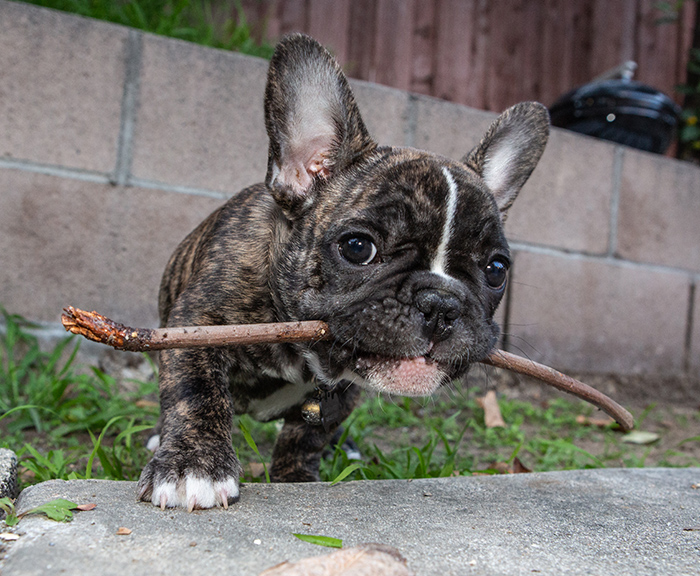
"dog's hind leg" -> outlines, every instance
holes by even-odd
[[[333,423],[326,425],[316,425],[307,423],[303,418],[299,406],[285,414],[285,423],[278,437],[273,450],[271,469],[271,478],[273,482],[307,482],[319,480],[319,466],[323,451],[331,441],[339,428],[342,421],[348,417],[359,401],[360,391],[356,386],[350,385],[344,388],[345,383],[339,384],[337,412]]]

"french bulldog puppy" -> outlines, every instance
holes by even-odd
[[[159,307],[163,326],[243,324],[303,320],[325,320],[334,339],[306,344],[275,344],[161,351],[159,378],[161,413],[159,445],[139,481],[139,497],[161,507],[208,508],[237,501],[241,468],[232,446],[232,415],[246,413],[263,420],[285,418],[273,453],[270,473],[274,481],[316,481],[321,452],[356,404],[360,386],[378,392],[410,396],[428,396],[444,384],[465,375],[471,364],[484,358],[495,345],[500,330],[492,318],[505,290],[510,257],[502,226],[508,209],[538,162],[548,138],[549,120],[545,106],[527,102],[508,109],[493,123],[480,144],[459,162],[412,148],[378,146],[369,136],[344,73],[326,50],[306,35],[290,35],[279,44],[270,64],[264,103],[269,152],[266,182],[242,190],[211,215],[182,242],[169,261],[161,284]],[[322,426],[303,420],[301,405],[320,390],[328,409]]]

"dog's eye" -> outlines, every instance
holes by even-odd
[[[484,270],[486,281],[487,283],[492,289],[499,290],[503,289],[506,283],[508,266],[506,262],[500,259],[496,258],[489,263]]]
[[[375,258],[378,250],[372,240],[365,236],[358,236],[347,237],[341,240],[339,244],[339,251],[342,257],[349,262],[356,265],[366,265],[372,262]]]

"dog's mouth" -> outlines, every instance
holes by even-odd
[[[353,372],[360,375],[369,387],[390,394],[409,396],[425,396],[433,393],[447,380],[447,373],[438,363],[427,355],[401,358],[388,357],[374,354],[365,354],[358,356]]]

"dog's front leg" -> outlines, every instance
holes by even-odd
[[[273,450],[271,469],[271,478],[273,482],[310,482],[319,480],[319,466],[322,453],[333,437],[343,420],[347,418],[358,403],[360,392],[356,386],[345,383],[341,383],[338,388],[345,387],[342,391],[338,391],[338,410],[334,421],[330,426],[312,425],[304,421],[299,408],[289,411],[284,417],[284,426],[280,432]]]
[[[221,350],[213,349],[162,350],[160,365],[161,428],[159,445],[152,459],[143,471],[139,483],[139,497],[161,507],[210,508],[219,505],[227,506],[238,499],[241,468],[232,447],[231,434],[233,411],[224,356]]]

